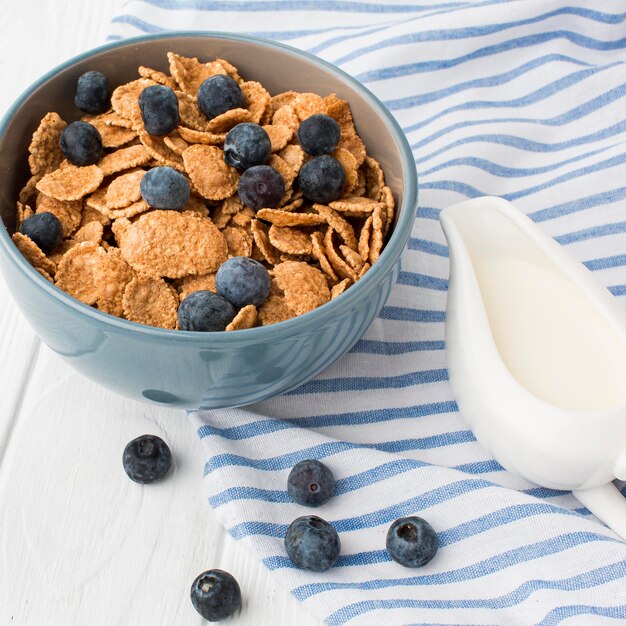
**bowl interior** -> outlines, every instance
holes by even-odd
[[[19,191],[30,176],[28,168],[28,147],[32,134],[45,114],[54,110],[67,122],[79,119],[82,115],[73,102],[77,78],[87,70],[100,70],[109,77],[112,88],[138,78],[137,67],[142,65],[170,73],[166,55],[168,51],[205,60],[223,57],[236,66],[244,79],[259,81],[272,95],[288,90],[316,93],[323,96],[333,93],[349,101],[357,129],[370,154],[382,164],[387,183],[393,192],[398,208],[403,204],[403,180],[407,175],[402,163],[402,145],[391,129],[392,123],[381,114],[379,103],[344,77],[339,71],[316,59],[305,56],[286,46],[249,38],[219,34],[159,36],[101,48],[55,69],[30,92],[16,103],[0,139],[0,169],[3,175],[3,184],[0,188],[0,216],[11,235],[15,227],[16,201]]]

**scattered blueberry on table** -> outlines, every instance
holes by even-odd
[[[197,95],[199,108],[209,120],[214,118],[229,110],[237,108],[245,108],[246,104],[246,99],[237,82],[227,75],[219,74],[208,78],[199,86]]]
[[[169,166],[152,167],[142,178],[140,185],[140,191],[143,198],[150,207],[160,209],[180,210],[185,206],[189,199],[190,195],[190,184],[186,177]]]
[[[19,230],[23,234],[29,237],[46,254],[52,253],[62,239],[62,226],[60,221],[57,216],[49,212],[41,212],[33,215],[25,219],[22,223]]]
[[[277,206],[285,193],[285,187],[283,178],[277,170],[267,165],[256,165],[244,171],[239,179],[238,186],[239,197],[245,205],[255,210],[262,208],[273,208]]]
[[[143,90],[140,95],[138,101],[141,114],[145,129],[149,134],[159,136],[165,135],[175,130],[180,120],[178,100],[174,92],[171,88],[164,85],[151,85]]]
[[[329,468],[318,460],[303,460],[296,464],[292,469],[288,477],[287,485],[289,494],[296,503],[306,506],[315,507],[321,506],[331,498],[335,489],[335,480],[333,474]]]
[[[271,286],[271,278],[266,268],[259,262],[248,257],[232,257],[223,263],[219,268],[216,274],[216,285],[218,292],[236,307],[240,308],[251,304],[258,307],[267,299]]]
[[[398,563],[406,567],[415,568],[422,567],[432,560],[438,549],[438,542],[436,533],[431,525],[422,518],[415,516],[410,516],[397,519],[389,528],[386,540],[386,548],[391,558]]]
[[[163,478],[168,472],[172,463],[172,456],[168,445],[158,436],[146,434],[139,437],[128,443],[123,453],[123,467],[130,478],[134,481],[141,484],[151,484]]]
[[[343,167],[334,157],[327,155],[323,155],[314,158],[304,163],[299,174],[299,180],[303,195],[314,202],[323,204],[327,204],[338,199],[342,196],[346,180],[345,171]]]
[[[110,103],[110,91],[109,82],[106,76],[101,72],[92,70],[85,73],[80,76],[77,82],[77,88],[74,102],[79,109],[90,114],[96,114],[103,113],[109,109]]]
[[[103,153],[103,147],[101,135],[95,126],[83,121],[76,121],[69,124],[63,131],[61,135],[60,144],[61,150],[66,159],[72,164],[78,166],[86,166],[95,164],[99,161]]]
[[[227,618],[237,612],[241,607],[241,591],[236,579],[229,573],[219,569],[212,569],[201,573],[194,581],[191,587],[190,597],[194,607],[202,617],[209,621],[214,622]]]
[[[232,321],[236,314],[236,310],[232,303],[222,296],[207,290],[194,291],[183,299],[178,309],[178,323],[180,330],[209,332],[224,331],[227,325]]]
[[[327,115],[323,114],[315,114],[302,121],[298,129],[297,134],[300,145],[307,153],[313,156],[319,156],[325,154],[331,154],[335,151],[340,140],[340,126],[334,119]]]
[[[267,133],[260,125],[252,123],[240,123],[230,130],[226,136],[224,143],[224,159],[227,164],[240,169],[247,169],[253,166],[265,164],[271,153],[271,142]]]
[[[289,526],[284,539],[285,548],[290,559],[298,568],[318,572],[324,572],[333,566],[340,554],[341,546],[338,534],[334,527],[328,522],[316,516],[304,516],[296,519]]]

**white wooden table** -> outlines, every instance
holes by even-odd
[[[160,626],[205,624],[189,602],[189,588],[197,573],[215,566],[231,572],[240,582],[244,597],[242,614],[226,622],[245,626],[320,626],[285,590],[277,587],[268,572],[217,523],[204,494],[202,448],[183,412],[147,406],[121,398],[82,378],[39,341],[16,307],[0,277],[0,625],[37,626]],[[108,22],[122,0],[19,0],[0,13],[0,52],[1,64],[0,115],[26,86],[51,67],[80,52],[104,42]],[[164,483],[142,487],[131,482],[122,471],[121,454],[127,441],[147,432],[163,436],[175,454],[175,469]]]

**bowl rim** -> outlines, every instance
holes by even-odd
[[[99,323],[114,327],[118,331],[151,335],[156,339],[192,343],[200,341],[213,343],[249,341],[253,338],[260,341],[270,339],[277,335],[290,334],[318,324],[319,318],[330,313],[340,314],[350,301],[364,296],[368,285],[375,280],[385,267],[393,265],[405,248],[415,216],[414,210],[417,205],[418,180],[413,154],[407,139],[398,122],[378,98],[362,84],[344,71],[324,60],[307,52],[282,43],[260,37],[227,32],[176,30],[163,33],[143,35],[109,42],[76,55],[52,68],[26,88],[9,107],[0,121],[0,137],[4,136],[10,122],[31,94],[61,71],[100,53],[149,41],[181,38],[220,39],[245,42],[275,49],[290,56],[303,58],[350,85],[386,123],[399,148],[403,169],[406,175],[400,216],[388,241],[384,247],[379,258],[362,278],[349,288],[350,298],[343,298],[344,294],[305,314],[271,325],[220,333],[212,333],[167,329],[141,324],[111,315],[90,306],[71,296],[46,279],[31,266],[12,241],[5,226],[0,218],[0,248],[27,280],[33,281],[57,301]]]

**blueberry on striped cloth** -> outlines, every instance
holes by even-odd
[[[301,569],[318,572],[324,572],[333,566],[339,556],[341,547],[339,536],[334,527],[328,522],[316,516],[302,516],[293,521],[288,528],[284,541],[287,553],[292,562]]]
[[[287,485],[289,495],[297,503],[305,506],[316,507],[321,506],[332,497],[335,487],[335,479],[330,469],[318,460],[303,460],[296,464],[290,472]]]
[[[389,528],[386,540],[386,549],[392,559],[405,567],[417,568],[425,565],[432,560],[438,549],[438,542],[436,533],[431,525],[422,518],[415,516],[410,516],[397,519]]]

